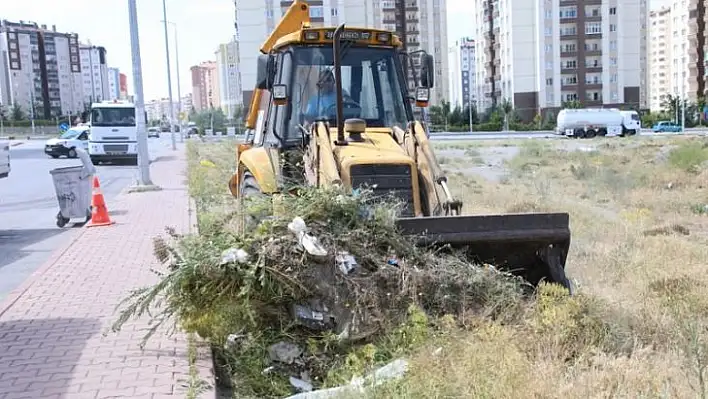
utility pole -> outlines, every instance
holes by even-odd
[[[31,130],[33,137],[35,134],[35,99],[34,94],[35,88],[36,78],[33,73],[32,78],[32,84],[30,90],[30,110],[31,126]]]
[[[170,130],[171,134],[172,150],[176,150],[176,142],[174,124],[174,109],[172,92],[171,77],[171,73],[169,51],[167,19],[166,8],[166,0],[163,0],[163,14],[164,28],[165,44],[166,58],[167,70],[168,92],[169,101],[170,121]]]
[[[181,83],[180,76],[179,56],[178,33],[177,25],[175,22],[171,22],[167,22],[172,25],[174,29],[175,45],[176,68],[177,90],[177,104],[179,121],[180,133],[180,142],[183,143],[184,141],[184,130],[183,121],[181,117],[182,109]]]
[[[473,103],[472,100],[471,95],[470,93],[469,103],[468,108],[469,106],[469,117],[470,133],[474,132],[473,131],[473,114],[472,107]]]
[[[140,52],[138,28],[137,9],[136,0],[128,0],[130,29],[131,48],[132,56],[132,68],[135,91],[135,97],[134,102],[135,104],[138,147],[139,185],[152,186],[150,175],[148,145],[146,131],[146,122],[143,87],[141,59]]]
[[[685,119],[686,97],[686,80],[683,76],[682,83],[682,88],[681,92],[682,92],[680,101],[681,111],[681,133],[685,133]],[[684,60],[686,58],[682,57],[682,69],[680,70],[685,71],[686,66]],[[682,72],[683,75],[686,72]]]

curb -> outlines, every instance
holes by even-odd
[[[56,265],[61,258],[85,233],[87,229],[87,226],[82,226],[77,234],[64,245],[55,250],[49,259],[29,276],[21,285],[9,293],[7,297],[0,303],[0,317],[2,317],[41,277]]]

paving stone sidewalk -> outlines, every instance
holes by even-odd
[[[106,227],[83,228],[75,241],[60,249],[21,287],[0,304],[0,399],[53,398],[184,398],[189,388],[189,366],[187,338],[182,334],[167,338],[164,334],[154,336],[141,352],[139,345],[148,325],[146,320],[129,321],[118,334],[110,332],[110,326],[116,319],[115,307],[132,289],[148,285],[158,278],[149,269],[158,265],[153,254],[152,238],[163,233],[166,226],[174,227],[178,232],[188,232],[193,223],[184,175],[186,165],[184,147],[180,145],[181,150],[150,165],[153,183],[162,187],[163,191],[123,194],[106,205],[116,224]],[[210,382],[209,358],[199,360],[201,377]]]

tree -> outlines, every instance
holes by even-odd
[[[513,105],[508,99],[504,99],[500,107],[503,117],[504,126],[503,130],[508,131],[509,129],[510,116],[512,115],[513,111]]]
[[[451,106],[449,102],[445,100],[441,100],[441,109],[442,113],[445,123],[445,130],[449,129],[448,128],[449,119],[451,111]]]
[[[705,119],[704,108],[705,110],[707,103],[706,98],[705,96],[701,96],[697,99],[696,104],[697,111],[698,117],[698,125],[702,126]]]
[[[582,108],[582,104],[577,100],[569,100],[571,101],[566,101],[562,103],[562,108],[571,109],[578,109]]]
[[[11,116],[12,121],[20,121],[25,119],[25,115],[20,105],[15,102],[10,112]]]
[[[536,114],[533,119],[534,126],[538,129],[541,130],[542,126],[542,117],[541,113],[536,113]]]

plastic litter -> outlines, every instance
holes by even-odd
[[[249,255],[247,252],[242,249],[238,248],[229,248],[222,253],[221,265],[232,263],[245,263],[248,261]]]
[[[299,217],[295,217],[292,222],[288,224],[288,229],[296,235],[299,243],[310,255],[317,256],[326,256],[328,253],[326,249],[320,244],[317,238],[307,233],[307,226],[303,219]]]
[[[335,258],[335,262],[340,271],[344,274],[347,275],[358,268],[359,265],[353,255],[346,251],[340,251]]]

